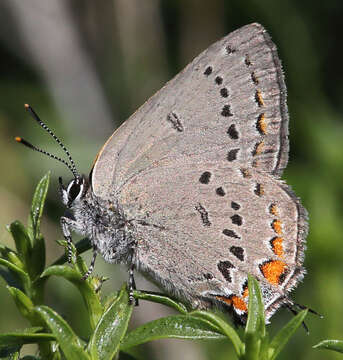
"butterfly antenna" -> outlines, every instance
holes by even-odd
[[[78,175],[76,171],[75,173],[75,170],[68,162],[61,158],[57,156],[39,148],[38,148],[30,143],[24,139],[20,137],[15,137],[15,140],[20,143],[33,150],[44,154],[66,165],[68,168],[73,174],[76,178]]]
[[[31,149],[44,154],[52,158],[65,164],[68,168],[73,174],[75,178],[79,177],[75,164],[69,152],[60,140],[50,129],[39,117],[35,112],[31,106],[25,103],[25,108],[30,114],[33,119],[37,121],[40,126],[52,136],[54,140],[58,143],[65,153],[69,159],[70,163],[59,157],[37,147],[20,137],[16,137],[15,140],[20,143]]]

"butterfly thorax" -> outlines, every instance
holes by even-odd
[[[82,235],[88,236],[94,249],[102,255],[106,261],[113,263],[131,263],[132,249],[133,243],[130,230],[131,225],[125,218],[123,214],[116,205],[106,200],[102,200],[93,194],[92,190],[84,176],[77,179],[73,179],[69,184],[67,188],[61,187],[61,194],[63,203],[67,206],[67,210],[62,220],[67,223],[69,229],[74,231]]]

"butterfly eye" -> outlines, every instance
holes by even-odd
[[[84,186],[83,181],[78,178],[73,180],[72,180],[68,187],[67,191],[68,195],[69,204],[71,204],[73,201],[81,196],[83,192],[83,188]]]

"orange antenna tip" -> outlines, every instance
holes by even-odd
[[[27,110],[30,106],[29,104],[24,104],[24,106]]]
[[[20,137],[15,137],[15,141],[20,142],[22,141],[22,138]]]

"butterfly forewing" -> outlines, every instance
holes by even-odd
[[[201,154],[204,160],[234,166],[235,162],[247,167],[251,166],[278,176],[286,165],[288,155],[286,93],[281,67],[274,45],[261,25],[252,24],[239,29],[211,46],[201,54],[179,74],[150,99],[117,130],[104,146],[100,153],[93,171],[93,188],[96,195],[104,198],[120,188],[130,177],[151,166],[159,166],[159,161],[182,161],[183,158]]]

